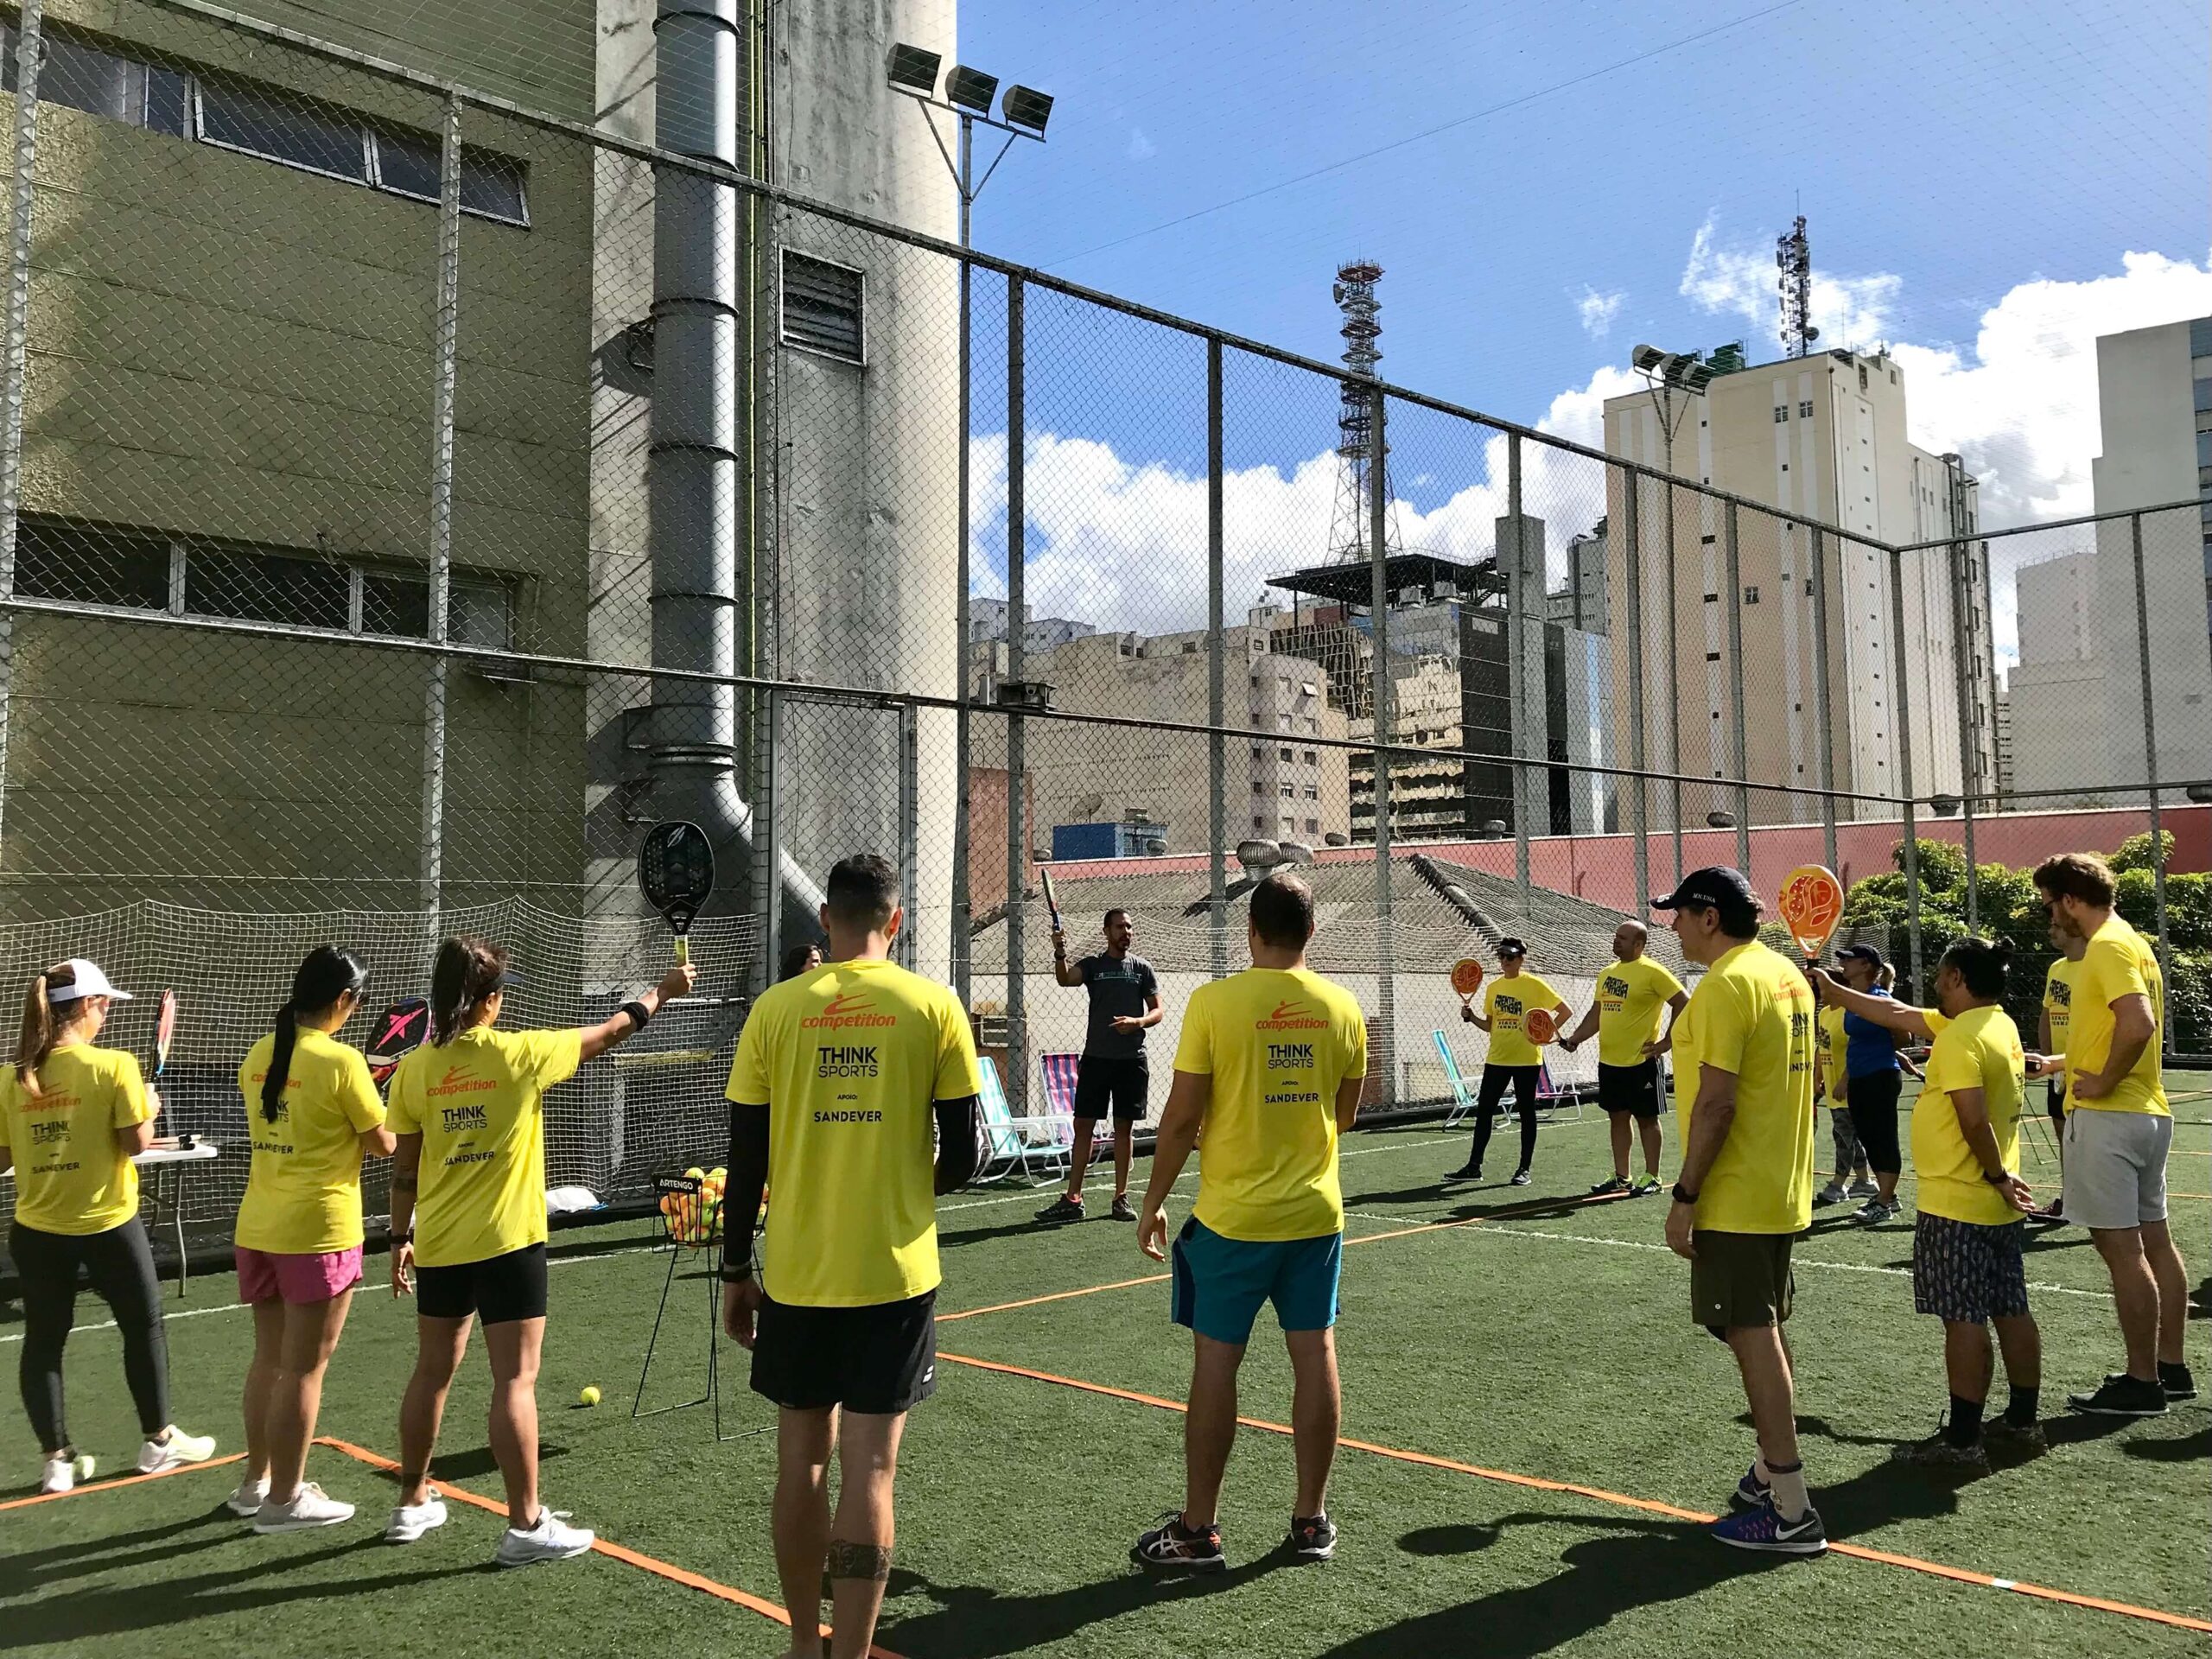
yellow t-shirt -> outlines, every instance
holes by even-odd
[[[118,1228],[138,1212],[138,1173],[116,1141],[114,1131],[146,1122],[155,1115],[135,1056],[124,1051],[74,1045],[54,1050],[38,1072],[42,1092],[34,1097],[22,1088],[11,1066],[0,1082],[0,1115],[12,1154],[16,1185],[15,1219],[39,1231],[71,1236],[93,1235]]]
[[[403,1059],[391,1078],[389,1127],[397,1134],[422,1135],[415,1227],[416,1262],[423,1266],[450,1266],[484,1261],[547,1239],[543,1094],[574,1074],[581,1062],[581,1033],[573,1029],[505,1033],[481,1025],[461,1032],[442,1046],[422,1046]]]
[[[1254,969],[1198,987],[1185,1006],[1173,1069],[1213,1078],[1204,1127],[1199,1191],[1192,1212],[1201,1224],[1224,1237],[1260,1243],[1322,1237],[1344,1230],[1334,1101],[1342,1081],[1366,1075],[1366,1022],[1351,994],[1309,969]]]
[[[241,1247],[282,1254],[320,1254],[352,1249],[364,1243],[359,1135],[385,1123],[385,1111],[360,1052],[320,1031],[301,1028],[289,1064],[276,1122],[264,1116],[261,1098],[276,1043],[273,1033],[258,1039],[242,1063],[238,1077],[252,1144],[246,1187],[237,1219],[233,1241]]]
[[[761,1256],[762,1287],[779,1303],[816,1306],[862,1306],[904,1300],[934,1289],[940,1281],[934,1198],[933,1102],[962,1100],[982,1091],[969,1017],[951,990],[886,960],[859,959],[831,963],[770,988],[754,1004],[741,1037],[725,1094],[732,1103],[766,1107],[770,1112],[769,1211]]]
[[[1707,1063],[1737,1076],[1736,1113],[1728,1135],[1700,1187],[1695,1225],[1711,1230],[1759,1234],[1801,1233],[1810,1225],[1814,1147],[1812,1090],[1815,1047],[1813,991],[1796,965],[1754,939],[1732,948],[1700,980],[1675,1024],[1676,1106],[1683,1142],[1688,1143],[1702,1066]]]
[[[2135,930],[2115,913],[2092,936],[2074,977],[2067,1053],[2068,1109],[2171,1116],[2160,1071],[2164,988],[2154,950]],[[2111,1053],[2116,1023],[2110,1004],[2129,995],[2145,995],[2152,1007],[2152,1033],[2134,1066],[2104,1098],[2083,1099],[2076,1093],[2075,1080],[2082,1073],[2101,1071]]]
[[[2074,987],[2078,978],[2081,964],[2063,956],[2055,960],[2047,970],[2042,1007],[2050,1027],[2052,1054],[2063,1057],[2068,1051]]]
[[[1826,1085],[1826,1096],[1832,1104],[1844,1104],[1836,1099],[1838,1087],[1845,1078],[1847,1039],[1844,1027],[1844,1011],[1840,1006],[1822,1005],[1816,1019],[1816,1049],[1821,1069],[1818,1074]]]
[[[1665,967],[1644,955],[1629,962],[1613,961],[1600,972],[1597,983],[1600,1063],[1611,1066],[1636,1066],[1644,1063],[1643,1045],[1658,1039],[1662,1015],[1671,999],[1682,992],[1682,986]]]
[[[1926,1066],[1926,1080],[1913,1109],[1910,1137],[1912,1164],[1918,1180],[1917,1205],[1923,1212],[1981,1225],[2000,1225],[2022,1219],[2019,1213],[1982,1176],[1981,1166],[1966,1140],[1949,1096],[1951,1091],[1980,1089],[2004,1167],[2018,1167],[2018,1122],[2024,1091],[2024,1054],[2016,1025],[2000,1007],[1992,1005],[1970,1009],[1955,1019],[1929,1021],[1936,1033]]]
[[[1538,1066],[1542,1058],[1540,1048],[1523,1033],[1525,1014],[1531,1009],[1554,1010],[1562,1001],[1548,983],[1534,974],[1524,971],[1515,977],[1496,976],[1485,982],[1483,1001],[1484,1017],[1491,1020],[1487,1062],[1506,1066]]]

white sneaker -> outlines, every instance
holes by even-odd
[[[181,1466],[205,1462],[213,1455],[217,1443],[213,1437],[189,1436],[173,1425],[168,1427],[160,1440],[149,1440],[143,1444],[136,1465],[140,1474],[154,1474]]]
[[[1843,1184],[1831,1180],[1815,1195],[1813,1201],[1815,1207],[1824,1207],[1843,1202],[1848,1196],[1848,1190]]]
[[[589,1551],[596,1539],[594,1532],[565,1525],[563,1518],[550,1510],[542,1510],[537,1523],[526,1531],[510,1528],[505,1533],[495,1553],[496,1564],[502,1567],[518,1567],[539,1562],[567,1559]]]
[[[1852,1181],[1847,1190],[1847,1197],[1866,1198],[1878,1196],[1879,1190],[1878,1184],[1870,1178],[1861,1178]]]
[[[414,1542],[428,1532],[443,1526],[447,1520],[447,1510],[435,1488],[431,1487],[422,1503],[395,1507],[384,1534],[385,1540],[389,1543],[404,1544]]]
[[[71,1452],[46,1459],[43,1464],[39,1489],[41,1494],[69,1493],[74,1487],[74,1457]]]
[[[265,1501],[260,1506],[252,1528],[257,1534],[283,1533],[337,1524],[351,1519],[356,1511],[353,1505],[330,1498],[316,1483],[303,1482],[294,1499],[286,1504]]]
[[[255,1519],[268,1495],[270,1483],[264,1478],[257,1481],[243,1482],[226,1501],[226,1506],[233,1515],[250,1520]]]

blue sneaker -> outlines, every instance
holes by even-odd
[[[1804,1515],[1793,1522],[1781,1518],[1770,1497],[1758,1507],[1717,1521],[1710,1528],[1713,1535],[1726,1545],[1749,1550],[1797,1555],[1811,1555],[1825,1552],[1828,1543],[1818,1512],[1808,1507]]]
[[[1756,1461],[1746,1471],[1732,1495],[1731,1503],[1738,1510],[1755,1510],[1770,1501],[1771,1484],[1758,1478]]]

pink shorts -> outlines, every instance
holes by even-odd
[[[241,1301],[257,1303],[279,1300],[289,1304],[312,1304],[329,1300],[359,1283],[362,1277],[363,1249],[358,1245],[346,1250],[317,1253],[273,1253],[241,1246],[233,1246]]]

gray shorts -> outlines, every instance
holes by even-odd
[[[2064,1210],[2068,1220],[2094,1230],[2119,1230],[2164,1221],[2168,1215],[2166,1166],[2172,1134],[2172,1118],[2162,1115],[2095,1109],[2084,1106],[2068,1110],[2065,1119]]]

